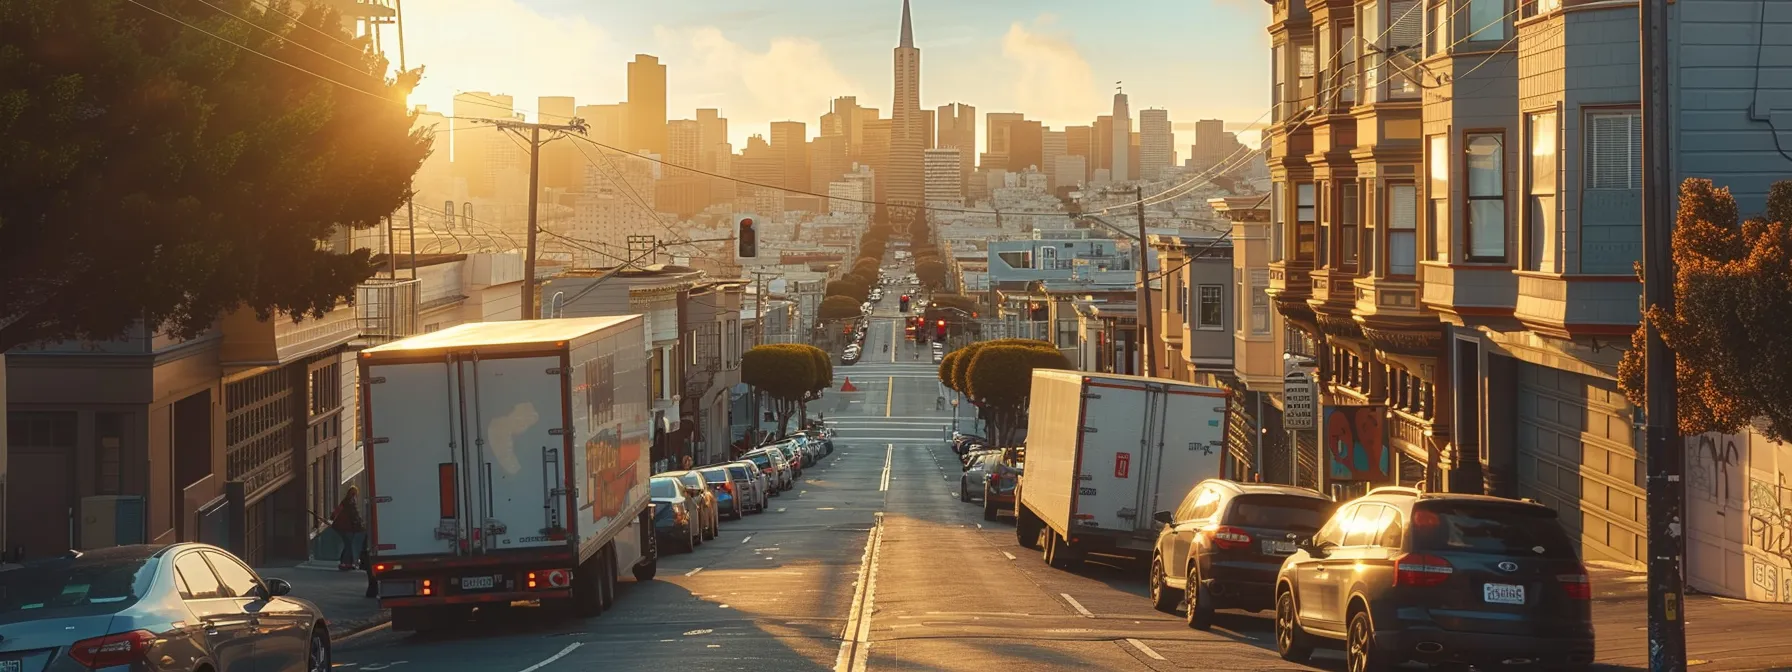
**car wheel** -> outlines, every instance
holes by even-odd
[[[603,611],[608,611],[614,607],[616,596],[616,563],[613,546],[607,546],[598,553],[596,582],[598,587],[599,608]]]
[[[698,543],[696,537],[692,536],[689,526],[682,537],[682,543],[680,547],[681,552],[686,553],[693,553]]]
[[[969,503],[971,500],[966,482],[961,478],[960,498],[962,503],[963,502]]]
[[[999,517],[999,508],[986,485],[983,495],[983,519],[987,521],[997,521]]]
[[[1024,506],[1017,503],[1016,510],[1016,532],[1017,544],[1024,548],[1031,550],[1040,550],[1040,524],[1031,514],[1030,510]]]
[[[1366,609],[1356,609],[1350,616],[1347,633],[1346,650],[1347,668],[1348,672],[1384,672],[1392,668],[1389,657],[1374,646],[1374,629],[1372,621]]]
[[[571,606],[575,614],[582,617],[592,617],[600,615],[603,610],[603,590],[601,582],[603,568],[602,553],[598,554],[575,568],[573,579]]]
[[[1282,590],[1278,592],[1276,603],[1275,628],[1277,650],[1281,658],[1289,662],[1304,663],[1312,657],[1313,647],[1298,622],[1296,606],[1291,590]]]
[[[1167,579],[1161,555],[1154,554],[1151,564],[1151,598],[1156,610],[1166,613],[1175,613],[1182,601],[1182,591],[1167,587]]]
[[[1183,601],[1185,609],[1185,621],[1189,628],[1205,631],[1212,628],[1214,613],[1214,605],[1212,597],[1208,590],[1201,582],[1196,564],[1191,559],[1186,576],[1186,586],[1183,592]]]
[[[332,668],[331,643],[327,631],[320,628],[312,630],[308,649],[307,672],[330,672]]]
[[[717,537],[719,532],[718,527],[720,525],[712,520],[709,522],[700,526],[700,536],[703,541],[713,540]]]
[[[632,572],[637,581],[652,581],[657,574],[658,549],[657,544],[657,534],[652,531],[650,519],[643,533],[643,553],[645,557],[632,568]]]

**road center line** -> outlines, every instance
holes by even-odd
[[[879,512],[876,523],[869,533],[853,598],[849,610],[847,622],[841,636],[842,640],[834,668],[835,672],[862,672],[866,669],[870,646],[870,636],[879,556],[884,525],[883,515]]]
[[[886,417],[892,417],[893,391],[893,386],[894,376],[890,376],[888,379],[886,389]]]
[[[1060,593],[1061,597],[1081,615],[1086,618],[1094,618],[1094,614],[1087,609],[1071,596],[1067,593]]]
[[[1125,641],[1144,654],[1148,657],[1157,660],[1166,660],[1166,658],[1155,651],[1138,639],[1129,638],[1123,641]]]
[[[582,642],[573,642],[555,654],[540,662],[523,669],[519,672],[535,672],[560,659],[566,656],[581,646]]]
[[[891,469],[893,454],[893,444],[886,444],[886,458],[884,463],[879,492],[888,492],[891,480]]]
[[[752,539],[752,535],[747,535],[749,536],[744,537],[741,542],[742,544],[746,544],[748,542]]]
[[[684,574],[684,576],[689,577],[693,576],[703,571],[704,567],[698,567]]]
[[[1008,560],[1012,561],[1016,560],[1016,556],[1011,553],[1007,551],[1001,551],[1002,555],[1004,555]]]

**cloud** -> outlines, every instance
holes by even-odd
[[[624,87],[624,71],[614,59],[612,41],[602,28],[577,15],[549,16],[523,5],[517,0],[435,0],[418,4],[406,13],[406,52],[410,66],[425,66],[424,78],[411,100],[448,113],[454,93],[462,91],[484,91],[515,96],[516,108],[533,111],[542,95],[575,95],[583,102],[601,97],[597,92],[616,92]],[[388,53],[395,54],[395,40],[387,41]]]
[[[786,37],[771,38],[762,52],[733,41],[717,27],[705,26],[686,29],[659,27],[654,30],[669,68],[669,107],[677,118],[684,110],[699,106],[720,106],[725,100],[724,115],[755,125],[753,132],[765,132],[756,126],[764,120],[795,120],[807,122],[810,135],[816,134],[817,117],[828,109],[830,99],[860,91],[858,84],[838,71],[824,47],[809,39]],[[749,132],[743,128],[730,130],[737,142]]]
[[[1096,92],[1091,66],[1068,35],[1056,29],[1057,17],[1045,13],[1028,26],[1020,22],[1013,23],[1002,41],[1003,56],[1019,71],[1013,85],[1016,108],[1025,111],[1030,117],[1052,122],[1087,123],[1103,110],[1102,100]]]

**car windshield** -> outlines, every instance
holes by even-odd
[[[732,465],[727,468],[727,470],[734,479],[745,480],[750,478],[750,473],[745,466]]]
[[[1414,551],[1458,552],[1572,559],[1576,557],[1573,545],[1552,511],[1536,506],[1519,506],[1487,502],[1425,502],[1415,510],[1410,528]]]
[[[1253,494],[1238,497],[1227,515],[1227,522],[1232,525],[1309,531],[1317,531],[1326,521],[1337,507],[1334,502],[1324,499],[1291,495]]]
[[[704,486],[703,478],[696,472],[686,472],[678,475],[679,480],[683,482],[685,486],[695,488]]]
[[[656,478],[651,480],[650,495],[651,498],[669,499],[676,498],[679,490],[677,483],[674,479],[666,478]]]
[[[47,559],[0,571],[0,620],[31,620],[77,616],[94,616],[115,613],[133,604],[146,593],[155,573],[155,560],[140,554],[125,556],[115,553],[92,553],[80,557]]]
[[[720,469],[708,469],[700,472],[704,478],[712,483],[725,482],[732,480],[726,470]]]
[[[770,457],[763,453],[754,453],[745,457],[761,469],[769,468],[772,464]]]

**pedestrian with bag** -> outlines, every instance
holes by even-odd
[[[361,562],[360,546],[365,527],[358,506],[359,493],[357,485],[350,487],[331,516],[331,527],[340,537],[343,545],[339,559],[339,571],[351,571]]]

